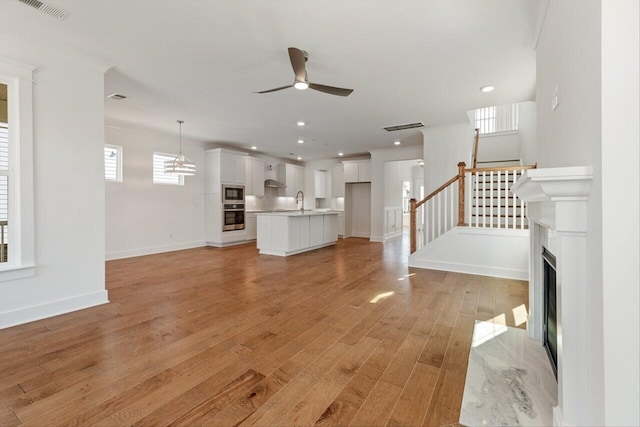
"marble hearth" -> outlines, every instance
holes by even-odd
[[[527,328],[529,337],[541,343],[543,338],[543,267],[541,255],[544,247],[556,257],[558,361],[558,406],[553,408],[553,425],[584,425],[586,421],[583,409],[587,401],[587,375],[588,369],[586,359],[588,337],[585,282],[586,275],[587,207],[592,180],[592,167],[575,167],[538,169],[527,170],[512,188],[513,193],[526,202],[530,233],[530,276],[529,299],[530,311]]]

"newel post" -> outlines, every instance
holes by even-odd
[[[410,253],[414,253],[416,250],[416,198],[411,198],[409,202],[410,204]]]
[[[465,224],[464,220],[465,216],[465,172],[466,162],[458,162],[458,187],[459,191],[458,200],[458,226],[464,226]]]

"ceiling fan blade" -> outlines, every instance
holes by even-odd
[[[294,72],[296,81],[307,81],[306,71],[305,67],[306,57],[305,53],[301,50],[293,47],[289,47],[288,50],[292,67]]]
[[[273,92],[289,88],[293,87],[293,85],[286,85],[288,86],[284,86],[276,88],[263,91],[255,92],[254,93],[262,94],[265,93]]]
[[[334,95],[342,96],[346,96],[350,95],[353,91],[353,89],[348,89],[318,84],[313,83],[309,83],[309,88],[322,92]]]

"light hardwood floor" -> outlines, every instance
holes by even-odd
[[[0,426],[28,425],[281,425],[364,426],[387,425],[450,425],[458,422],[474,319],[486,320],[503,315],[508,325],[514,326],[513,308],[527,303],[527,282],[407,268],[408,241],[399,239],[382,244],[354,238],[340,241],[336,246],[286,258],[258,255],[254,245],[225,248],[205,248],[106,262],[106,281],[112,303],[0,331]]]

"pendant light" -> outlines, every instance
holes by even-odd
[[[165,162],[164,171],[165,174],[183,175],[188,175],[190,176],[195,175],[196,169],[195,165],[192,161],[185,157],[181,150],[181,128],[184,121],[180,120],[176,120],[179,125],[180,145],[179,152],[173,160],[167,161]]]

